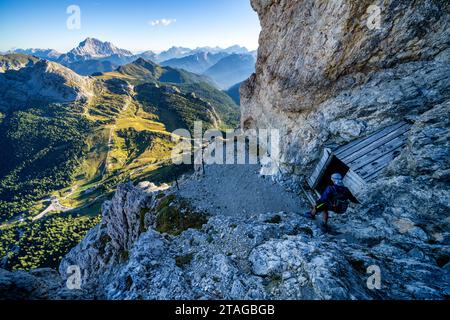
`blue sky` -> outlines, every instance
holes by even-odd
[[[163,50],[173,46],[183,46],[193,48],[200,46],[218,46],[225,47],[238,44],[253,50],[257,48],[260,25],[256,14],[250,6],[250,0],[102,0],[76,0],[68,1],[40,0],[0,0],[0,52],[16,48],[51,48],[63,52],[70,50],[88,36],[111,42],[120,47],[134,51],[151,50]],[[69,30],[65,24],[70,15],[65,12],[70,5],[77,5],[81,11],[81,29]]]

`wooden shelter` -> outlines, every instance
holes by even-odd
[[[330,177],[334,173],[340,173],[344,178],[344,183],[356,197],[365,186],[368,183],[376,179],[381,172],[386,168],[391,161],[399,155],[401,151],[407,143],[407,136],[411,126],[409,123],[402,121],[379,130],[364,138],[349,143],[334,150],[327,148],[324,149],[321,159],[311,175],[307,180],[310,187],[318,193],[323,192],[327,185],[331,183]]]

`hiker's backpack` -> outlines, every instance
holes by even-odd
[[[346,212],[348,208],[349,204],[348,203],[348,198],[345,191],[344,190],[340,191],[335,187],[333,185],[333,196],[331,202],[331,206],[330,210],[338,214],[342,214]]]

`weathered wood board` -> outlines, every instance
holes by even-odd
[[[350,169],[345,176],[343,180],[344,185],[348,188],[355,197],[362,191],[365,186],[366,182],[357,174],[351,169]]]
[[[311,175],[307,180],[309,186],[313,189],[317,186],[319,179],[320,181],[321,176],[332,158],[332,153],[330,149],[326,148],[325,148],[322,155],[321,159]]]
[[[371,134],[365,138],[354,141],[333,151],[325,148],[322,157],[311,175],[307,180],[310,187],[314,190],[319,183],[325,170],[334,156],[344,163],[350,169],[344,178],[344,184],[351,190],[353,194],[358,194],[364,187],[366,183],[374,180],[389,164],[394,159],[398,156],[407,143],[407,137],[411,126],[409,123],[402,121],[379,130]]]

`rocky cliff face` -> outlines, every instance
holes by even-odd
[[[448,186],[450,165],[448,156],[449,136],[448,121],[450,89],[450,52],[449,39],[450,4],[443,1],[312,1],[267,1],[253,0],[252,4],[260,17],[262,28],[256,73],[241,88],[242,110],[242,126],[246,128],[274,128],[280,130],[282,155],[278,162],[280,174],[289,179],[303,179],[315,163],[324,145],[340,145],[372,132],[384,126],[406,118],[414,122],[407,147],[382,175],[379,181],[368,188],[366,213],[373,213],[391,225],[407,224],[414,233],[420,229],[421,240],[449,244],[449,190]],[[378,5],[381,11],[379,29],[368,28],[367,22],[371,19],[367,10],[371,4]],[[377,228],[380,238],[384,228]]]
[[[262,28],[256,73],[241,87],[242,103],[242,125],[246,128],[273,128],[281,130],[282,140],[282,156],[279,162],[281,172],[290,174],[303,171],[311,166],[318,157],[324,144],[341,144],[367,134],[382,126],[406,117],[416,119],[422,114],[449,99],[450,52],[449,45],[449,4],[445,1],[317,1],[251,0],[252,5],[260,17]],[[378,5],[381,11],[380,29],[371,29],[366,24],[371,18],[366,9],[373,4]]]
[[[65,275],[69,265],[78,265],[83,271],[84,288],[96,297],[111,299],[309,299],[331,299],[369,298],[376,296],[367,289],[363,280],[364,270],[355,273],[352,263],[358,264],[364,255],[354,247],[341,244],[339,238],[331,241],[313,224],[292,214],[280,213],[269,213],[245,217],[219,216],[210,217],[204,225],[186,230],[179,235],[158,232],[155,222],[160,218],[162,205],[179,209],[176,193],[163,193],[151,185],[130,186],[125,185],[120,188],[111,202],[106,204],[103,210],[104,216],[102,224],[92,230],[85,240],[66,257],[60,267],[61,274]],[[356,256],[353,260],[340,253],[344,248]],[[128,243],[125,238],[135,240]],[[338,279],[337,275],[348,275]],[[141,225],[140,231],[135,229]]]
[[[20,300],[24,299],[35,300],[61,299],[68,300],[80,300],[87,299],[92,297],[86,291],[76,290],[68,290],[61,277],[56,270],[45,268],[47,269],[39,269],[28,272],[23,271],[11,272],[1,269],[0,270],[0,300]]]
[[[427,248],[434,260],[442,267],[449,261],[449,176],[450,164],[449,160],[450,62],[449,36],[450,6],[446,1],[357,1],[263,1],[255,0],[251,3],[259,15],[262,25],[257,71],[241,88],[242,110],[242,125],[246,128],[275,128],[281,131],[282,156],[279,160],[280,175],[289,178],[304,179],[303,172],[309,173],[324,145],[340,145],[372,132],[385,125],[404,119],[414,121],[406,149],[382,174],[381,178],[366,190],[367,205],[352,212],[357,218],[351,223],[342,221],[347,232],[359,238],[388,239],[404,243],[398,236],[410,235]],[[380,29],[368,28],[367,23],[370,18],[367,9],[373,3],[381,9]],[[443,245],[441,253],[437,253],[440,249],[429,244]]]

